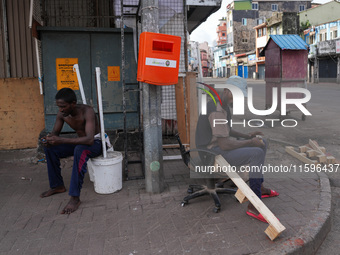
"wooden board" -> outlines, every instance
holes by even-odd
[[[309,145],[315,150],[319,152],[319,153],[324,155],[324,152],[322,151],[321,150],[316,142],[310,139],[309,140]]]
[[[255,208],[259,211],[269,224],[269,227],[264,231],[270,239],[273,240],[276,238],[286,229],[275,216],[262,201],[239,176],[236,172],[226,171],[227,174],[234,183],[239,189],[238,194],[239,197],[243,197],[242,202],[245,196]],[[220,155],[215,157],[215,162],[222,167],[230,167],[229,163]]]
[[[303,162],[307,164],[317,164],[317,161],[316,160],[312,160],[308,158],[305,156],[304,155],[306,154],[296,152],[292,146],[286,146],[285,151],[289,154]]]
[[[196,127],[198,120],[198,105],[197,90],[196,77],[196,73],[194,72],[188,72],[186,78],[186,86],[188,86],[188,90],[191,92],[187,96],[189,99],[189,104],[190,114],[189,119],[190,119],[189,123],[190,143],[190,148],[196,148],[195,143],[195,139]]]
[[[178,82],[175,86],[176,107],[178,133],[180,136],[182,143],[186,144],[188,143],[187,134],[185,107],[184,93],[183,82],[184,81],[183,77],[178,77]]]
[[[40,133],[45,128],[44,113],[44,106],[43,95],[40,95],[38,79],[36,78],[24,78],[20,79],[12,78],[10,79],[0,79],[0,150],[32,148],[36,148],[38,144],[38,140]]]

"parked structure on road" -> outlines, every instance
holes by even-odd
[[[253,78],[258,79],[264,79],[265,75],[265,57],[259,55],[263,48],[269,40],[270,35],[295,34],[299,34],[299,19],[296,12],[275,12],[267,21],[259,25],[254,27],[255,31],[256,41],[255,39],[256,48],[255,46],[256,62],[256,66],[255,70],[250,68],[247,70],[252,71],[251,73]]]

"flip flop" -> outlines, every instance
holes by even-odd
[[[280,195],[279,194],[279,193],[274,190],[271,190],[271,193],[268,195],[262,195],[261,198],[275,197]]]
[[[246,214],[258,220],[263,222],[268,223],[262,215],[260,214],[257,215],[247,211],[246,213],[248,213]]]

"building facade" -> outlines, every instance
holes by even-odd
[[[226,43],[227,41],[226,20],[225,16],[224,18],[221,19],[219,24],[216,29],[217,35],[217,45],[221,45]]]
[[[266,44],[269,39],[270,35],[295,34],[299,34],[300,27],[299,22],[299,17],[296,12],[275,12],[267,21],[255,27],[254,26],[256,39],[255,41],[256,45],[255,53],[256,55],[256,64],[255,73],[252,78],[259,79],[264,79],[265,69],[265,57],[259,55],[263,48]]]
[[[300,13],[300,21],[306,28],[303,32],[304,39],[307,44],[309,44],[308,67],[308,77],[310,82],[335,82],[340,83],[340,15],[339,17],[340,9],[340,2],[333,1]]]
[[[252,1],[246,0],[244,1],[235,1],[228,5],[226,18],[227,26],[227,42],[226,46],[227,58],[230,59],[226,61],[227,65],[226,69],[230,68],[231,75],[239,75],[239,70],[238,66],[242,65],[243,67],[247,66],[244,61],[239,61],[239,57],[244,57],[244,54],[249,55],[255,54],[255,42],[254,38],[257,37],[254,27],[260,25],[270,19],[274,13],[281,12],[296,13],[307,9],[311,7],[311,0],[303,1],[276,1],[266,0]],[[281,33],[284,31],[275,31]],[[289,25],[287,23],[287,30]],[[263,37],[262,33],[260,37]],[[245,73],[244,69],[242,73]],[[273,28],[274,30],[274,23]]]

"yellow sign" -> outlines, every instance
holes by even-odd
[[[120,66],[108,66],[108,81],[120,81]]]
[[[57,90],[59,90],[63,88],[70,88],[74,90],[79,90],[79,86],[77,78],[76,72],[73,71],[73,66],[74,64],[78,64],[78,58],[57,58],[56,61],[56,65],[57,85]]]

